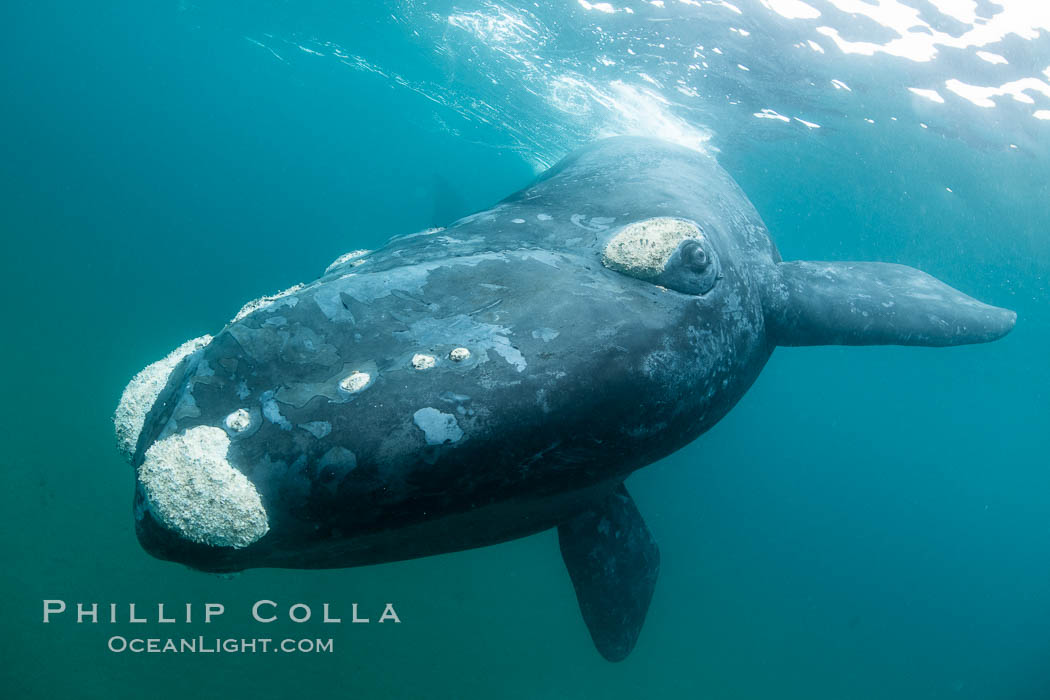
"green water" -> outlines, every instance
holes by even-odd
[[[986,137],[976,138],[961,118],[920,130],[926,107],[891,101],[900,74],[881,78],[875,64],[843,59],[842,72],[867,80],[868,90],[818,131],[769,132],[765,123],[717,122],[718,111],[687,112],[686,121],[710,132],[720,159],[760,210],[785,258],[885,260],[917,266],[981,300],[1018,311],[1017,329],[1000,343],[951,349],[811,348],[778,350],[753,389],[719,426],[679,453],[632,476],[628,483],[662,550],[660,581],[638,646],[626,662],[609,665],[592,649],[552,532],[488,549],[340,572],[257,570],[228,581],[152,559],[136,544],[131,507],[134,476],[114,447],[111,414],[129,377],[188,338],[217,331],[247,299],[315,278],[334,257],[483,208],[531,181],[537,165],[594,135],[563,112],[535,114],[511,101],[501,108],[466,38],[456,59],[436,58],[408,20],[451,10],[429,6],[339,6],[317,3],[262,5],[11,3],[0,11],[5,29],[0,167],[3,310],[0,494],[4,562],[0,588],[0,696],[15,698],[355,697],[360,698],[911,698],[1036,699],[1050,696],[1050,371],[1047,367],[1050,173],[1047,124],[981,114]],[[333,653],[141,654],[110,652],[106,642],[114,637],[332,638]],[[252,41],[272,34],[290,41],[331,39],[395,68],[384,73],[273,57]],[[476,93],[494,106],[489,123],[406,88],[393,77],[460,87],[456,101]],[[76,625],[72,611],[42,624],[43,600],[121,605],[123,622]],[[259,599],[312,605],[314,621],[254,623],[250,608]],[[194,624],[128,623],[127,604],[148,610],[196,605]],[[538,50],[559,56],[590,50],[563,38]],[[206,601],[225,604],[226,614],[207,626],[199,621]],[[1050,64],[1045,43],[1025,49],[1034,67]],[[326,626],[315,619],[326,601],[344,624]],[[394,604],[402,623],[375,623],[387,602]],[[354,601],[372,624],[348,624]]]

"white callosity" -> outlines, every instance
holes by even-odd
[[[699,238],[702,234],[698,226],[691,221],[669,217],[657,217],[629,224],[620,229],[604,248],[601,261],[606,267],[642,279],[652,279],[664,271],[666,263],[682,241],[691,238]]]
[[[371,381],[371,376],[366,372],[358,371],[354,371],[339,382],[339,388],[343,391],[351,394],[360,392],[368,386]]]
[[[259,494],[249,480],[228,462],[227,455],[231,440],[223,430],[209,426],[197,426],[181,434],[172,435],[151,445],[137,474],[152,515],[165,527],[192,541],[209,545],[243,548],[263,537],[269,530],[267,514]]]
[[[224,422],[227,428],[235,432],[242,432],[251,426],[251,414],[245,409],[241,408],[236,410],[227,416]]]
[[[340,256],[329,265],[325,271],[326,274],[342,264],[353,261],[355,266],[365,262],[362,260],[357,260],[372,251],[365,249],[358,249],[346,253]]]
[[[471,354],[467,348],[463,347],[458,347],[449,352],[449,359],[455,362],[461,362],[469,358]]]
[[[434,356],[425,354],[415,354],[412,358],[411,363],[414,368],[418,370],[423,370],[433,368],[436,363],[436,359]]]
[[[273,295],[260,297],[249,302],[242,307],[230,322],[234,323],[259,310],[271,306],[275,302],[297,292],[305,287],[301,283]]]
[[[174,367],[186,356],[205,346],[212,340],[212,336],[207,335],[185,342],[161,360],[147,366],[134,377],[124,390],[114,416],[115,429],[119,448],[122,454],[130,461],[134,453],[146,417],[166,383]]]

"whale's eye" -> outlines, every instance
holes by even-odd
[[[701,295],[706,293],[712,289],[720,277],[720,272],[717,255],[703,235],[699,237],[686,239],[680,243],[677,249],[669,258],[662,273],[655,279],[657,283],[684,293]]]
[[[717,255],[701,228],[693,221],[668,217],[658,217],[629,224],[620,229],[607,243],[602,253],[602,263],[610,269],[687,294],[703,294],[711,290],[719,278],[719,264]]]
[[[707,268],[710,264],[710,259],[699,240],[695,239],[687,239],[680,244],[682,258],[683,264],[692,270],[700,272]]]

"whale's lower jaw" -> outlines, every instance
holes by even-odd
[[[193,569],[210,573],[231,573],[253,568],[318,569],[348,568],[399,561],[489,546],[532,535],[558,526],[609,494],[622,482],[618,478],[577,490],[516,502],[503,502],[472,509],[431,520],[424,519],[409,525],[346,537],[336,537],[307,541],[265,537],[246,548],[206,545],[183,538],[147,513],[137,521],[136,532],[141,545],[149,554],[159,559],[183,564]]]

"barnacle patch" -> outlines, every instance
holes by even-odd
[[[602,254],[602,263],[609,268],[642,279],[651,279],[660,275],[671,256],[683,240],[702,237],[702,232],[694,222],[683,219],[668,217],[657,217],[628,224],[618,231],[606,245]]]
[[[181,434],[172,435],[156,442],[146,451],[138,476],[151,514],[162,525],[191,541],[209,545],[244,548],[263,537],[269,530],[267,513],[253,484],[226,460],[230,439],[222,429],[210,426],[197,426]]]
[[[426,370],[434,367],[436,363],[436,359],[434,356],[425,354],[416,354],[411,358],[411,363],[414,368],[418,370]]]
[[[251,426],[251,415],[246,409],[240,408],[228,415],[225,419],[224,424],[230,430],[239,433],[244,431]]]
[[[351,394],[358,393],[367,387],[371,381],[371,377],[369,373],[360,371],[354,371],[339,381],[339,387],[341,391]]]
[[[340,256],[329,265],[325,270],[325,275],[345,263],[353,261],[352,266],[358,266],[366,261],[359,259],[372,251],[365,249],[357,249],[346,253]]]
[[[277,302],[288,297],[292,297],[285,300],[281,305],[295,306],[299,300],[295,297],[290,296],[304,288],[304,285],[300,283],[273,295],[260,297],[249,302],[242,307],[230,322],[234,324],[254,312],[272,306]]]
[[[124,390],[114,416],[115,430],[119,449],[126,459],[131,460],[147,415],[167,382],[172,371],[183,358],[210,343],[212,336],[207,335],[185,342],[161,360],[151,364],[136,374]]]

